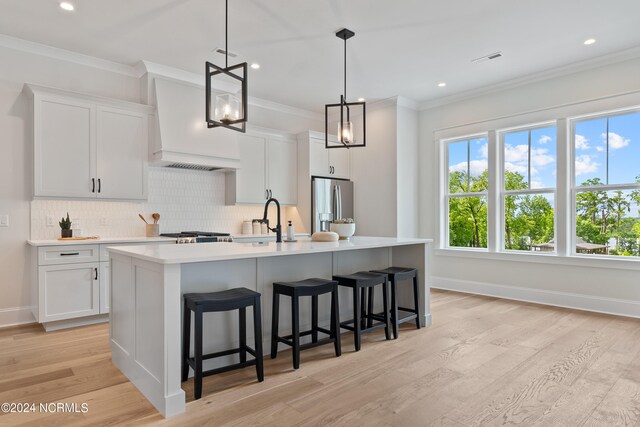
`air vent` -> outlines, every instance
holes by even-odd
[[[204,166],[192,164],[182,163],[172,163],[165,166],[167,167],[179,169],[195,170],[206,171],[214,171],[220,169],[214,167]]]
[[[215,48],[213,51],[213,52],[218,53],[222,55],[225,55],[226,53],[225,49],[223,48]],[[237,54],[230,51],[228,52],[228,56],[234,58],[238,57],[238,54]]]
[[[487,61],[497,59],[503,56],[501,52],[496,52],[472,60],[471,62],[474,63],[478,63]]]

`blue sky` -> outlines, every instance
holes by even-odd
[[[609,146],[608,155],[609,159],[608,178],[608,184],[615,184],[634,183],[636,176],[640,175],[640,113],[633,113],[609,118]],[[576,182],[577,186],[586,180],[598,177],[606,185],[607,166],[606,129],[607,118],[600,118],[576,123],[574,140],[576,157],[575,166]]]

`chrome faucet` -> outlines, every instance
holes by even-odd
[[[274,198],[269,198],[266,203],[264,211],[263,220],[266,224],[267,221],[268,208],[271,202],[275,202],[277,209],[277,224],[275,228],[268,228],[272,231],[276,232],[276,242],[282,242],[282,237],[281,214],[281,210],[280,205],[278,200]]]

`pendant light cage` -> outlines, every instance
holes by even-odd
[[[247,74],[248,67],[246,62],[232,66],[228,66],[228,0],[225,0],[225,66],[221,67],[210,62],[205,63],[206,116],[207,128],[222,127],[245,133],[247,120]],[[223,80],[226,88],[223,92],[213,92],[213,88],[220,85],[215,85],[213,79],[221,83]]]
[[[347,40],[356,34],[352,31],[345,28],[336,33],[336,36],[344,41],[344,88],[343,93],[340,98],[340,104],[325,104],[325,148],[341,148],[366,147],[366,102],[348,102],[346,95],[346,77],[347,73],[346,50],[346,44]],[[331,126],[332,130],[336,132],[336,138],[330,137],[330,121],[335,127]]]

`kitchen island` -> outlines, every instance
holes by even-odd
[[[422,324],[428,326],[431,322],[429,303],[429,247],[432,240],[424,239],[368,237],[352,237],[349,241],[327,242],[300,241],[292,243],[208,243],[184,245],[158,245],[110,247],[111,288],[110,338],[113,362],[154,405],[163,416],[168,417],[185,411],[185,394],[181,387],[181,372],[182,294],[190,292],[212,292],[237,287],[245,287],[262,293],[263,348],[269,348],[271,324],[272,283],[276,281],[294,281],[312,277],[329,278],[335,274],[347,274],[363,270],[382,269],[393,265],[418,268],[421,293]],[[238,347],[238,321],[236,312],[206,313],[204,320],[204,353]],[[340,319],[352,319],[352,294],[349,289],[340,289]],[[319,320],[322,326],[329,325],[329,300],[320,299]],[[308,328],[312,319],[309,303],[300,308],[300,328]],[[290,329],[290,312],[281,308],[280,331]],[[230,362],[234,356],[206,361],[205,370]],[[399,305],[412,306],[410,293],[402,293],[402,285],[399,289]],[[248,343],[253,341],[252,322],[247,322]]]

